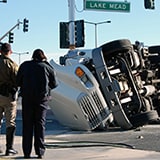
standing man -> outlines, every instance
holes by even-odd
[[[14,133],[15,135],[16,123],[15,125],[16,114],[17,108],[16,110],[17,104],[17,96],[16,77],[18,69],[18,65],[10,59],[10,56],[12,52],[10,44],[6,43],[3,43],[0,50],[1,51],[0,60],[0,126],[2,121],[3,116],[4,114],[6,121],[6,150],[5,154],[6,156],[19,153],[17,151],[13,149]]]
[[[22,141],[22,145],[24,156],[24,158],[30,158],[30,156],[32,148],[32,141],[34,135],[34,146],[35,152],[38,157],[36,158],[43,158],[45,151],[44,139],[45,131],[45,125],[46,115],[48,107],[48,98],[50,90],[56,87],[55,73],[53,68],[51,66],[47,61],[47,59],[44,53],[41,49],[36,49],[33,53],[31,61],[27,61],[21,64],[17,75],[17,83],[19,87],[20,85],[20,90],[22,98],[22,118],[23,122]]]

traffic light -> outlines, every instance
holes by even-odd
[[[78,47],[83,47],[84,45],[84,20],[78,20],[80,21],[76,21],[74,22],[75,30],[75,46]],[[71,22],[60,22],[60,48],[69,48],[69,23]]]
[[[67,22],[60,22],[60,48],[69,48],[69,23]]]
[[[144,5],[145,9],[155,9],[154,0],[144,0]]]
[[[28,32],[28,31],[29,23],[28,25],[29,22],[30,21],[25,18],[23,22],[23,32]]]
[[[9,33],[9,41],[7,42],[12,43],[13,43],[14,35],[14,33],[10,32]]]
[[[75,43],[76,47],[84,47],[84,20],[77,20],[79,21],[75,21]]]
[[[1,52],[1,47],[3,43],[1,41],[0,43],[0,50]]]
[[[2,0],[3,3],[7,3],[7,0]]]

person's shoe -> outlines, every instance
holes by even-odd
[[[7,149],[5,155],[7,156],[11,155],[18,154],[18,151],[17,151],[13,149]]]
[[[24,158],[27,159],[31,158],[30,155],[24,155]]]
[[[38,155],[37,159],[38,158],[39,159],[43,159],[43,155]]]
[[[0,146],[0,153],[4,153],[3,152],[1,148]]]

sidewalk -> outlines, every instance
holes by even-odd
[[[109,147],[104,146],[100,147],[76,147],[68,148],[70,147],[62,148],[49,148],[47,147],[44,159],[47,160],[94,160],[159,160],[160,156],[160,154],[159,152],[149,151],[145,151],[133,149],[120,148],[116,147]],[[17,149],[19,153],[17,155],[13,156],[8,156],[8,157],[3,154],[0,155],[0,160],[9,159],[24,159],[21,147],[21,143],[22,137],[20,136],[16,136],[15,139],[15,149]],[[5,135],[1,135],[3,136],[0,139],[1,143],[3,144],[2,147],[5,152]],[[48,135],[47,137],[46,135],[46,145],[49,141],[49,143],[56,143],[58,142],[53,139],[49,139]],[[36,160],[36,157],[33,150],[32,152],[31,159],[34,160]]]

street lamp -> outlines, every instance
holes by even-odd
[[[21,62],[21,55],[28,54],[29,54],[29,52],[25,52],[21,53],[13,52],[13,54],[15,54],[19,55],[19,66]]]
[[[97,47],[97,25],[103,24],[106,23],[111,23],[111,21],[109,20],[105,21],[96,23],[87,21],[84,21],[84,23],[93,24],[95,27],[95,47]]]

